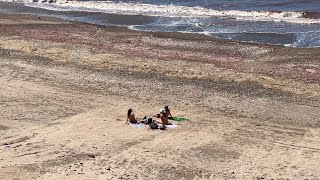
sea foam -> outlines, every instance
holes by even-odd
[[[172,17],[225,17],[237,19],[241,20],[258,21],[270,21],[281,22],[298,23],[313,24],[320,23],[320,19],[313,19],[304,17],[305,12],[296,12],[292,11],[282,12],[260,11],[250,11],[228,10],[216,10],[199,7],[176,6],[174,5],[158,5],[135,3],[114,2],[108,1],[77,1],[55,0],[0,0],[9,2],[7,1],[24,2],[27,6],[41,8],[49,10],[58,11],[74,11],[97,12],[114,14],[131,15],[161,16]]]

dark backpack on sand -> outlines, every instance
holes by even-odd
[[[150,128],[153,129],[158,129],[158,124],[154,122],[151,122],[150,124]]]

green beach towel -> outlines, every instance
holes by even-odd
[[[179,122],[183,121],[190,120],[190,119],[179,117],[169,117],[168,119]]]

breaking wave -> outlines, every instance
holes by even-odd
[[[193,7],[170,5],[155,5],[151,4],[131,3],[118,2],[106,1],[76,1],[54,0],[42,0],[34,2],[38,0],[0,0],[3,1],[12,1],[25,3],[26,6],[40,8],[57,11],[74,11],[97,12],[112,14],[133,15],[158,16],[175,17],[223,17],[251,21],[266,21],[285,22],[294,23],[315,24],[320,23],[320,18],[311,17],[312,13],[306,12],[285,11],[281,12],[269,11],[251,11],[229,10],[217,10],[209,9],[202,7]]]

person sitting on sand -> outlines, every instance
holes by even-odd
[[[165,109],[161,109],[160,112],[160,120],[158,120],[156,121],[160,124],[168,125],[169,123],[167,118]]]
[[[126,123],[128,123],[128,120],[131,124],[132,123],[136,124],[137,122],[137,121],[134,114],[132,109],[129,109],[127,115],[127,119]]]
[[[168,119],[170,115],[170,118],[172,118],[172,114],[171,114],[170,110],[167,105],[164,107],[166,116]]]

